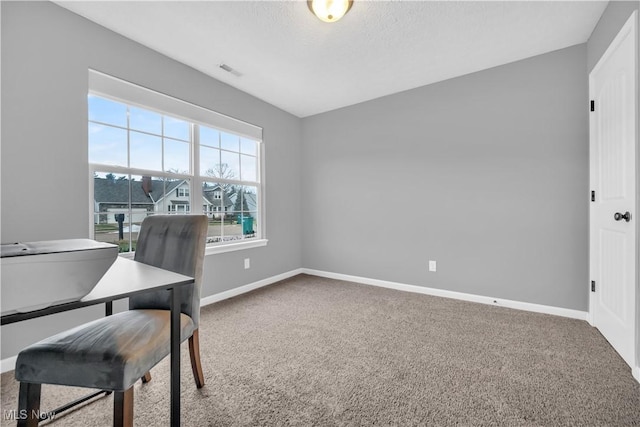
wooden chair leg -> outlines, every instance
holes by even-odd
[[[151,381],[151,376],[150,371],[147,371],[141,379],[143,383],[147,383]]]
[[[113,423],[113,427],[133,427],[133,406],[134,402],[133,397],[133,386],[124,391],[114,391],[114,400]]]
[[[17,416],[18,420],[17,425],[20,427],[37,427],[39,422],[40,407],[41,384],[25,383],[21,381],[19,388],[19,393],[18,412]]]
[[[189,350],[192,369],[195,381],[197,388],[202,388],[205,384],[204,377],[202,369],[200,357],[199,342],[199,336],[198,329],[195,329],[192,336],[189,339]]]

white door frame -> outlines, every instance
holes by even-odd
[[[636,179],[636,183],[639,183],[640,175],[640,125],[638,120],[639,108],[639,96],[638,92],[640,88],[638,84],[639,63],[638,44],[638,11],[634,11],[628,19],[612,42],[591,72],[589,78],[589,91],[590,99],[594,99],[592,84],[591,73],[599,67],[600,63],[606,60],[611,53],[612,49],[627,32],[631,30],[635,46],[635,83],[636,87],[634,100],[636,113],[635,124],[636,162],[635,161]],[[636,317],[634,326],[635,332],[635,341],[633,345],[635,366],[632,367],[632,372],[635,379],[640,382],[640,261],[636,255],[635,266],[636,275],[635,280],[635,292],[636,296],[635,309],[635,313]],[[593,310],[594,298],[594,294],[589,290],[589,310],[587,315],[587,319],[590,325],[594,326]],[[636,184],[636,203],[634,215],[634,221],[640,219],[640,184]],[[640,254],[640,226],[636,226],[635,246],[637,255]],[[590,119],[590,139],[594,131],[593,121]]]

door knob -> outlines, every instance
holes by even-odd
[[[628,211],[623,214],[616,212],[614,215],[614,219],[617,221],[619,221],[623,219],[627,222],[629,222],[631,219],[631,215]]]

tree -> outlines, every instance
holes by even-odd
[[[218,163],[212,168],[207,169],[204,175],[215,178],[230,179],[235,179],[235,173],[227,163]],[[220,183],[220,186],[224,194],[228,195],[233,194],[233,185],[226,183]]]
[[[188,174],[188,171],[184,170],[181,170],[177,168],[171,168],[166,171],[167,172],[169,173],[186,175]]]
[[[211,168],[206,170],[205,174],[210,177],[226,179],[231,179],[235,178],[235,173],[227,163],[220,163]]]

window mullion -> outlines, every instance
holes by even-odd
[[[192,160],[191,169],[193,178],[192,183],[191,195],[192,199],[192,213],[196,214],[203,213],[202,205],[204,200],[202,186],[203,188],[203,181],[200,175],[200,148],[199,125],[192,123],[191,126],[191,138],[192,142],[190,147],[191,153],[191,162]]]
[[[161,147],[161,163],[162,171],[166,173],[165,160],[165,149],[164,151],[165,145],[164,133],[165,129],[165,117],[163,113],[160,117],[161,117],[161,133],[160,137]]]
[[[127,232],[128,240],[128,244],[129,252],[134,252],[132,251],[133,245],[132,237],[133,221],[133,212],[132,203],[133,203],[131,182],[132,176],[130,173],[128,176],[129,197],[128,206],[128,234]]]

